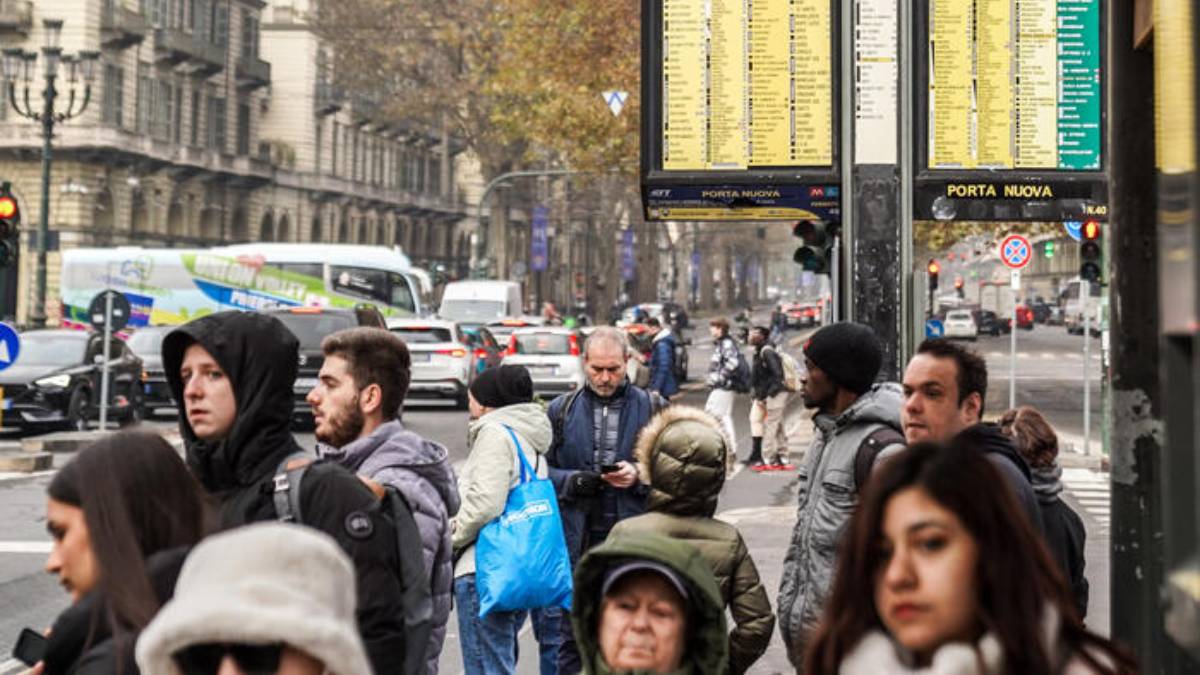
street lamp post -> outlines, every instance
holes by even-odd
[[[96,51],[81,51],[77,54],[63,54],[60,42],[63,21],[47,19],[43,21],[45,40],[41,52],[44,68],[43,108],[39,113],[31,104],[32,72],[38,56],[36,52],[26,52],[19,48],[5,49],[3,55],[3,78],[12,107],[18,115],[41,124],[43,140],[40,220],[37,242],[36,294],[30,320],[35,327],[43,327],[46,322],[47,253],[50,201],[50,179],[54,126],[82,114],[90,102],[91,88],[100,54]],[[67,65],[68,101],[65,112],[58,112],[55,105],[58,94],[56,82],[60,65]],[[82,102],[76,107],[77,89],[81,77],[83,86]],[[19,76],[22,86],[22,97],[17,97],[17,82]]]

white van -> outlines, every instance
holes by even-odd
[[[458,281],[447,284],[444,289],[438,314],[442,318],[459,322],[464,328],[473,329],[494,320],[521,315],[523,312],[521,286],[517,281],[478,280],[476,281]]]

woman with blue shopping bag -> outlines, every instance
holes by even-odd
[[[555,675],[564,608],[570,608],[570,570],[554,489],[546,479],[547,465],[544,456],[552,441],[552,427],[542,407],[532,401],[532,380],[523,366],[503,366],[482,372],[468,390],[472,422],[468,428],[469,455],[458,482],[462,505],[451,523],[456,560],[454,591],[464,669],[467,675],[506,675],[516,672],[518,633],[531,609],[534,631],[539,643],[541,675]]]

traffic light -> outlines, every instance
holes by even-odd
[[[1094,220],[1088,220],[1082,226],[1080,232],[1081,236],[1080,251],[1080,266],[1079,275],[1082,280],[1094,283],[1101,281],[1102,272],[1101,261],[1102,255],[1101,240],[1101,228],[1100,223]]]
[[[1054,257],[1055,249],[1055,242],[1052,240],[1048,240],[1043,243],[1043,254],[1045,258],[1049,259]]]
[[[0,183],[0,267],[5,267],[15,263],[20,221],[20,210],[16,198],[12,195],[10,182]]]
[[[965,298],[964,282],[963,278],[959,275],[955,280],[954,286],[959,298]]]
[[[793,235],[803,240],[804,244],[795,250],[793,258],[795,262],[801,266],[803,270],[825,275],[832,271],[832,252],[834,241],[839,233],[839,224],[808,220],[797,222],[793,228]]]
[[[927,265],[928,281],[928,286],[930,290],[936,290],[938,287],[938,278],[940,270],[940,265],[935,259],[931,259]]]

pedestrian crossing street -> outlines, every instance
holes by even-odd
[[[1085,468],[1064,468],[1062,479],[1065,489],[1091,518],[1099,525],[1102,530],[1107,532],[1110,525],[1111,499],[1110,477],[1108,473],[1098,472]]]

